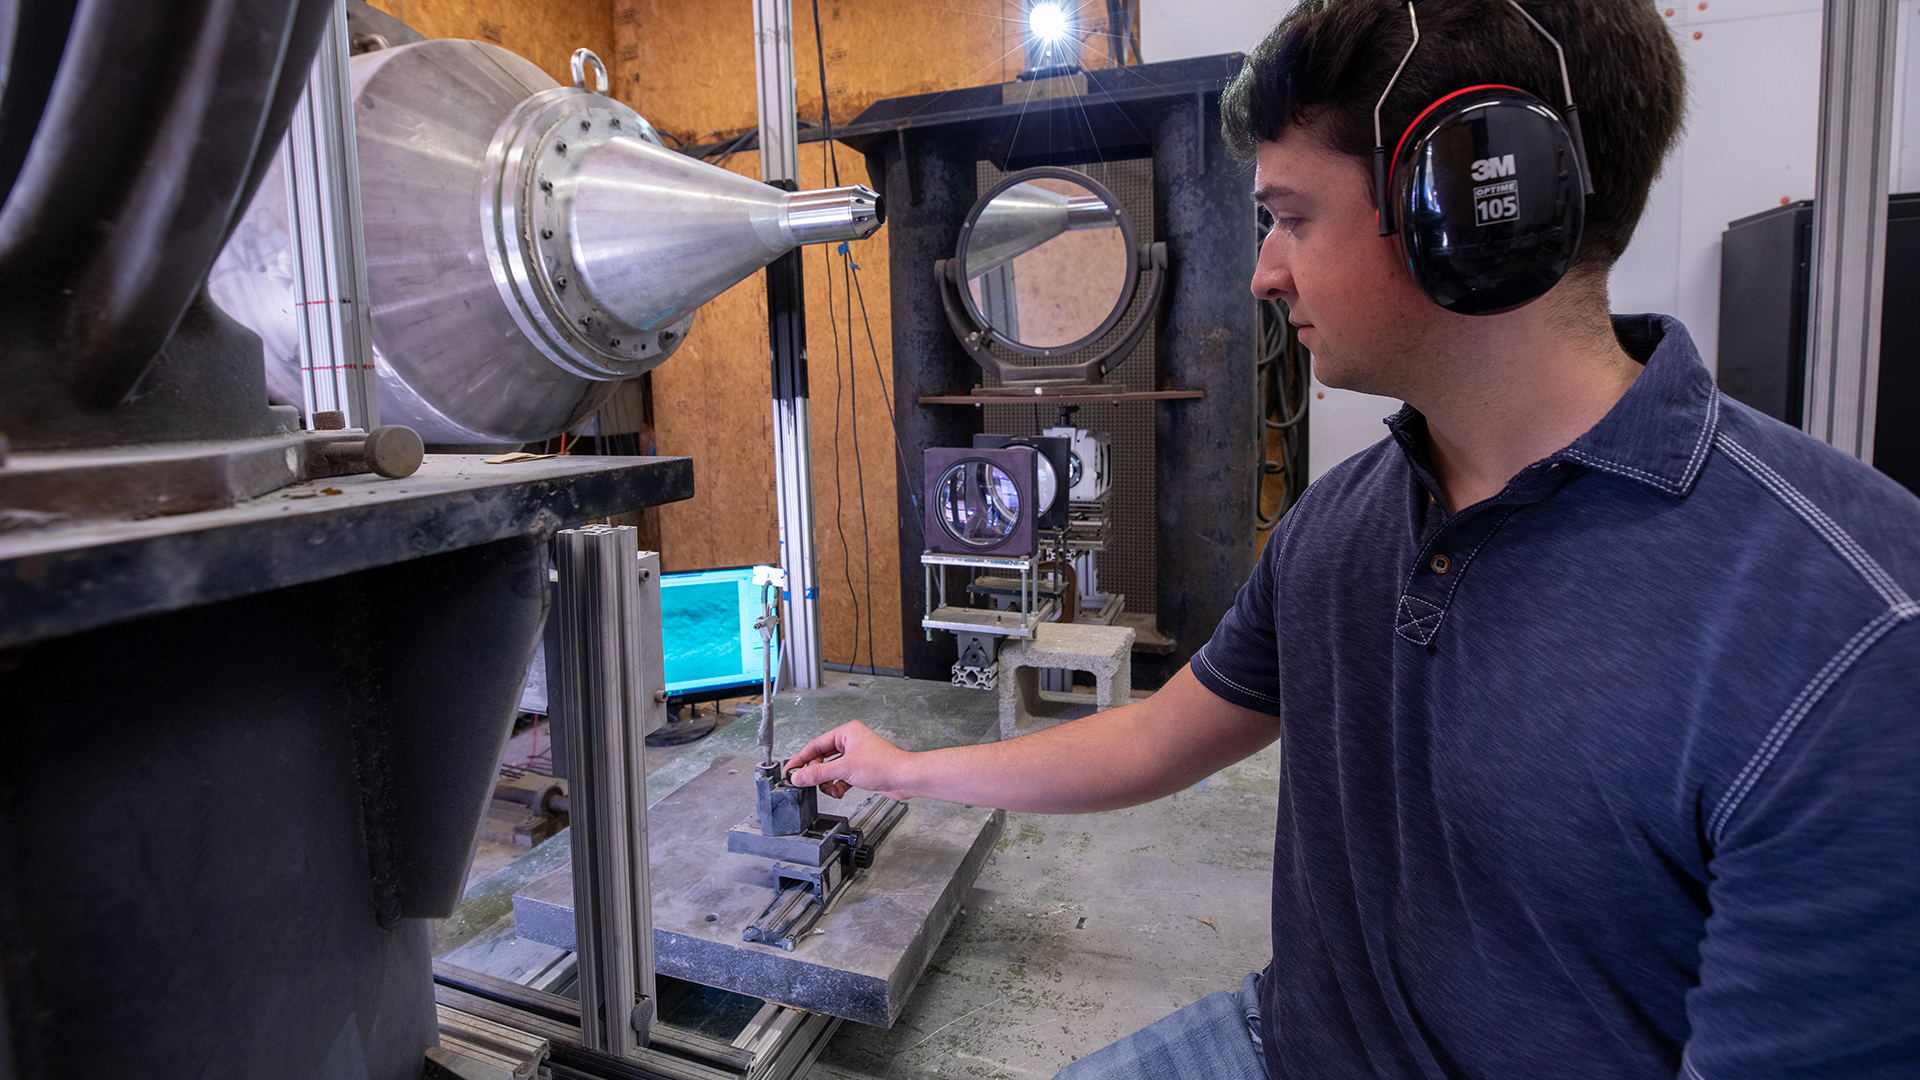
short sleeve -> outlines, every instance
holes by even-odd
[[[1279,553],[1283,545],[1281,536],[1272,536],[1248,581],[1241,586],[1235,601],[1207,643],[1195,654],[1190,666],[1195,677],[1216,696],[1240,706],[1273,715],[1279,714],[1276,606]]]
[[[1685,1054],[1682,1080],[1781,1080],[1822,1077],[1874,1080],[1920,1077],[1920,623],[1907,622],[1873,645],[1798,724],[1776,732],[1749,767],[1765,770],[1732,811],[1710,859],[1709,915],[1701,948],[1700,981],[1686,999],[1691,1031]]]

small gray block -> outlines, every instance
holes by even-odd
[[[1038,670],[1056,668],[1090,672],[1096,679],[1096,710],[1105,710],[1131,701],[1131,653],[1136,634],[1132,627],[1073,623],[1046,623],[1038,627],[1033,638],[1009,643],[999,654],[1000,738],[1014,738],[1022,722],[1058,716],[1063,695],[1044,695],[1038,688]]]

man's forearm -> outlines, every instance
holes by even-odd
[[[836,750],[820,745],[836,735],[824,736],[793,760],[820,761],[836,751],[846,756],[807,768],[801,782],[833,784],[827,777],[844,777],[849,784],[904,797],[924,797],[1031,812],[1084,813],[1140,804],[1177,791],[1271,743],[1278,733],[1278,719],[1233,705],[1213,695],[1184,668],[1151,698],[1012,740],[909,754],[894,749],[867,732]]]

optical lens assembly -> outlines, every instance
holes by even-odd
[[[978,459],[959,462],[944,473],[938,485],[940,525],[955,540],[974,547],[989,548],[1005,542],[1018,526],[1022,509],[1020,494],[1013,477],[996,465]]]

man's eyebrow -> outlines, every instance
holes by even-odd
[[[1271,185],[1263,185],[1250,192],[1251,199],[1256,203],[1263,203],[1270,200],[1299,196],[1299,192],[1290,188]]]

